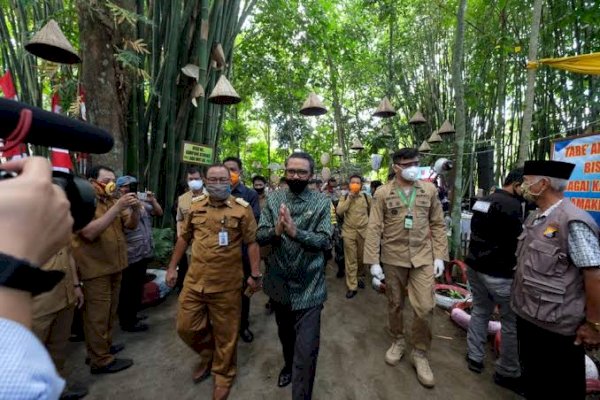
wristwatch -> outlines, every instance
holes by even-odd
[[[593,322],[589,320],[586,320],[587,324],[589,325],[598,332],[600,332],[600,322]]]
[[[74,288],[83,288],[84,284],[82,282],[78,282],[80,283],[73,284]]]
[[[4,253],[0,253],[0,286],[4,286],[13,289],[30,292],[34,296],[52,290],[64,277],[64,272],[56,270],[46,271],[35,266],[25,260],[19,259]]]
[[[259,276],[250,275],[251,278],[255,281],[261,280],[263,277],[263,275],[261,274],[257,275]]]

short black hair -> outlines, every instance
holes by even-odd
[[[306,160],[309,162],[310,174],[312,175],[314,172],[315,163],[314,160],[311,155],[305,152],[294,152],[287,158],[285,162],[285,166],[287,167],[288,163],[289,160],[293,158]]]
[[[236,163],[240,171],[243,169],[242,164],[243,166],[241,159],[237,157],[231,156],[225,158],[222,163],[223,165],[227,162],[232,161]]]
[[[390,181],[394,179],[395,179],[396,175],[397,174],[393,171],[389,172],[387,176],[387,180]]]
[[[395,164],[399,162],[404,159],[411,159],[417,157],[419,157],[419,153],[418,149],[414,148],[402,148],[394,153],[392,157],[392,159]]]
[[[91,179],[97,179],[99,175],[100,170],[104,170],[109,171],[116,175],[115,171],[111,168],[104,165],[96,165],[87,171],[86,178]]]
[[[222,168],[226,170],[227,170],[228,175],[230,175],[230,172],[228,168],[223,164],[219,163],[215,163],[207,167],[206,172],[207,176],[208,174],[208,172],[212,169],[218,168]]]
[[[376,189],[381,186],[382,186],[382,182],[379,180],[375,180],[371,182],[370,186],[372,190]]]
[[[359,174],[354,174],[349,177],[348,182],[349,182],[354,178],[358,178],[361,182],[362,184],[363,180],[362,176],[358,175]]]
[[[188,175],[192,175],[198,173],[199,175],[200,171],[199,169],[200,168],[193,166],[186,168],[186,174]]]
[[[332,177],[328,179],[328,182],[337,182],[337,179],[334,177]]]
[[[316,179],[311,179],[310,181],[309,179],[309,184],[318,184],[318,180]]]
[[[510,171],[508,175],[506,177],[504,181],[503,186],[508,186],[513,184],[514,183],[523,183],[523,180],[524,170],[521,166],[520,168],[516,168]]]
[[[320,179],[315,179],[315,183],[319,185],[322,185],[323,181]]]
[[[266,184],[267,182],[266,178],[262,176],[258,175],[257,175],[252,178],[252,182],[255,183],[257,181],[261,181]]]

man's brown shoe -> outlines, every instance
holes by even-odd
[[[211,365],[209,364],[205,364],[207,365],[200,366],[194,370],[192,377],[194,383],[197,384],[202,382],[211,376]]]
[[[212,400],[226,400],[228,397],[230,392],[230,388],[215,385],[214,387]]]

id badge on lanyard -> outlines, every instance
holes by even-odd
[[[408,213],[404,220],[404,228],[408,230],[413,229],[414,220],[412,212],[412,208],[416,197],[416,189],[414,186],[408,199],[405,194],[401,190],[397,190],[398,195],[407,207]]]
[[[228,233],[224,226],[225,222],[225,220],[224,218],[221,222],[223,226],[222,226],[221,230],[218,235],[219,245],[220,247],[228,246],[229,242],[228,237]]]

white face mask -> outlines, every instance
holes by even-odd
[[[418,166],[414,166],[403,169],[402,168],[401,175],[405,180],[413,182],[418,180],[420,174],[420,170]]]
[[[193,179],[195,180],[188,181],[188,186],[190,190],[194,191],[198,191],[202,190],[203,186],[203,181],[200,179]]]

